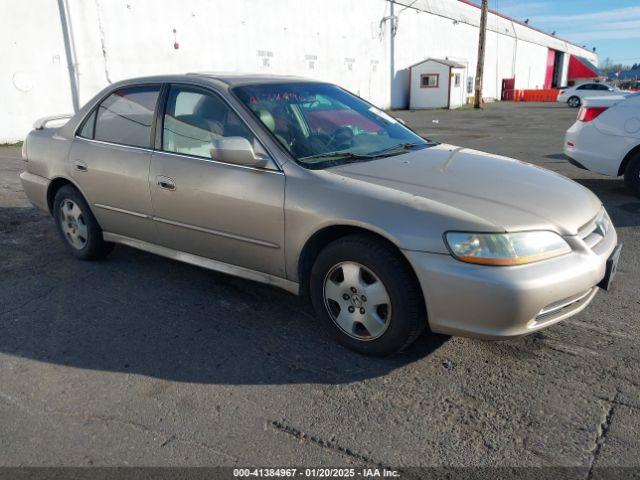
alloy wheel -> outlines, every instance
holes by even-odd
[[[88,239],[88,229],[81,208],[73,201],[69,199],[64,199],[60,204],[59,215],[59,220],[61,228],[65,238],[72,247],[78,250],[82,250],[86,246]]]
[[[337,327],[349,336],[358,340],[367,341],[376,339],[383,335],[389,326],[391,319],[392,309],[390,297],[384,284],[371,270],[356,262],[341,262],[330,269],[324,280],[323,295],[325,306],[330,317]]]

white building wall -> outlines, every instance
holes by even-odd
[[[72,111],[69,75],[58,8],[55,2],[47,1],[39,1],[39,8],[35,8],[32,2],[23,1],[10,4],[4,2],[0,11],[0,45],[2,45],[2,67],[0,67],[0,142],[9,142],[22,139],[35,119],[48,114]]]
[[[548,51],[547,47],[525,41],[518,41],[517,46],[515,69],[515,89],[540,89],[544,87],[547,65]]]
[[[320,2],[293,0],[184,0],[172,3],[149,0],[38,0],[20,1],[4,0],[1,18],[0,41],[8,47],[0,80],[3,96],[0,114],[0,142],[23,139],[35,119],[42,116],[74,111],[59,10],[66,11],[70,27],[69,46],[77,75],[79,104],[83,104],[111,82],[135,76],[203,71],[265,73],[297,75],[336,83],[353,92],[384,106],[390,104],[389,77],[389,34],[379,28],[381,19],[388,15],[389,6],[386,0],[324,0]]]
[[[395,4],[396,28],[393,74],[391,68],[389,0],[183,0],[171,3],[149,0],[3,0],[0,15],[0,41],[3,46],[3,66],[0,72],[0,142],[22,140],[37,117],[73,111],[72,83],[77,83],[77,99],[81,105],[110,82],[129,77],[151,74],[196,71],[235,71],[298,75],[336,83],[383,107],[405,107],[408,99],[408,66],[429,57],[446,58],[465,64],[469,75],[475,75],[479,16],[479,8],[454,0],[419,0],[413,4],[419,11]],[[489,15],[484,89],[486,97],[499,97],[502,78],[516,77],[517,86],[543,84],[547,46],[598,61],[597,57],[590,52],[495,15]],[[60,10],[65,11],[69,34],[65,43]],[[78,81],[70,82],[69,70]]]

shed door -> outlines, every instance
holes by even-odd
[[[449,101],[450,108],[457,108],[463,105],[464,101],[464,87],[465,85],[464,70],[459,68],[452,68],[450,78],[450,103]]]

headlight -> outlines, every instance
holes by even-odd
[[[446,243],[454,256],[461,261],[479,264],[501,266],[519,265],[543,260],[569,253],[571,249],[564,239],[557,234],[549,231],[528,231],[530,232],[499,233],[449,232],[445,234]]]

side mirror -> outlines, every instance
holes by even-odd
[[[212,140],[210,154],[212,159],[218,161],[238,165],[260,167],[267,164],[268,159],[255,153],[251,144],[245,137],[224,137],[213,141]]]
[[[406,127],[406,123],[402,118],[396,117],[395,117],[396,120],[403,125],[405,125]]]

